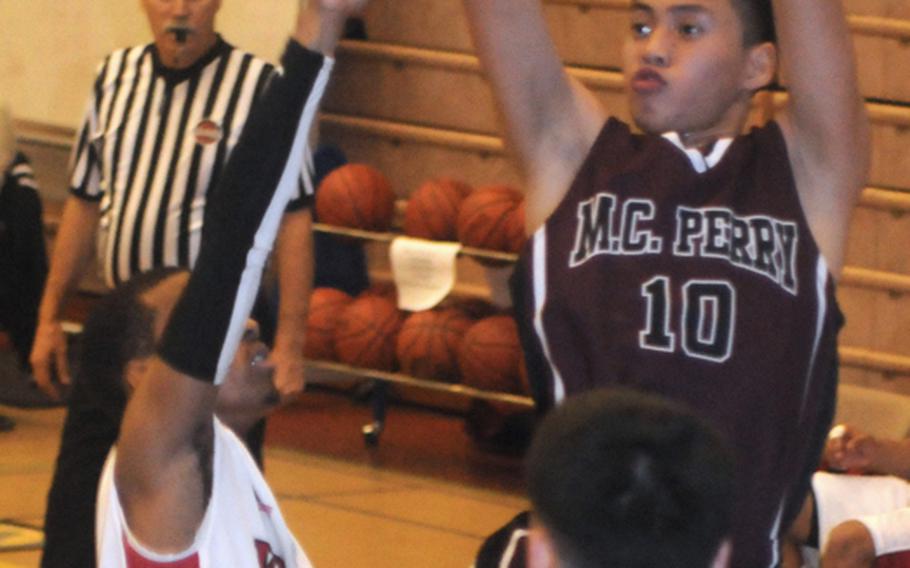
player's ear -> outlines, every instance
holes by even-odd
[[[769,85],[774,81],[778,66],[778,56],[776,46],[770,42],[763,42],[747,48],[746,64],[743,70],[743,86],[745,90],[756,91]]]
[[[726,539],[721,542],[712,564],[712,568],[728,568],[730,565],[730,559],[732,551],[732,542],[728,539]]]
[[[533,524],[528,530],[527,549],[526,548],[527,559],[527,568],[556,568],[558,565],[558,558],[552,538],[546,529],[538,524]]]

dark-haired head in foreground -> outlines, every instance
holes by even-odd
[[[528,544],[528,566],[653,568],[726,566],[729,554],[728,536],[732,510],[733,464],[731,455],[718,433],[684,407],[650,395],[621,390],[598,390],[570,398],[545,418],[532,443],[527,462],[529,492],[535,517]]]
[[[106,294],[95,305],[86,320],[80,342],[76,380],[83,383],[95,401],[104,401],[105,410],[116,425],[122,421],[127,399],[125,376],[130,361],[148,357],[155,351],[155,324],[158,308],[143,300],[144,296],[164,281],[179,273],[189,274],[186,270],[177,268],[163,268],[140,274]]]

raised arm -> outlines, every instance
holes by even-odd
[[[323,57],[332,53],[347,15],[364,5],[364,0],[321,0],[304,9],[282,61],[284,73],[273,79],[253,111],[206,209],[205,230],[196,266],[162,333],[158,356],[137,364],[138,386],[128,406],[117,446],[117,460],[114,474],[118,495],[132,533],[146,546],[157,552],[179,552],[189,547],[202,520],[211,489],[213,415],[218,386],[236,365],[262,364],[248,341],[241,342],[264,264],[273,243],[288,199],[296,190],[306,138],[331,68],[331,60]],[[314,51],[302,48],[303,42]]]
[[[830,467],[837,470],[895,476],[910,480],[910,439],[893,440],[878,438],[861,431],[850,425],[840,425],[832,429],[825,450],[825,460]]]
[[[509,144],[518,161],[527,185],[527,227],[532,230],[541,225],[562,199],[594,142],[606,118],[605,112],[582,86],[568,77],[547,30],[540,2],[533,0],[463,0],[476,49],[492,86]]]
[[[839,0],[773,0],[783,71],[790,97],[781,119],[801,200],[814,235],[834,274],[838,274],[842,265],[847,227],[854,203],[866,180],[869,161],[869,135],[867,119],[858,87],[851,39],[842,4]]]

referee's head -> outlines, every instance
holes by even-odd
[[[529,566],[549,565],[576,568],[619,566],[626,568],[702,568],[726,565],[730,547],[726,539],[730,529],[733,469],[732,456],[718,434],[701,419],[682,407],[653,396],[625,390],[599,390],[572,397],[547,415],[536,434],[527,458],[528,487],[535,517],[528,548]]]

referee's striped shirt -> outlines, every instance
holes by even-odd
[[[214,47],[193,66],[179,71],[162,66],[154,43],[113,52],[100,65],[85,119],[77,137],[72,160],[71,193],[79,198],[101,201],[97,254],[105,282],[112,287],[138,273],[160,266],[192,266],[198,254],[207,192],[215,183],[241,132],[251,108],[275,69],[272,65],[219,39]],[[301,195],[288,208],[301,208],[313,197],[308,175],[303,176]]]

